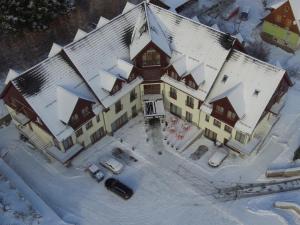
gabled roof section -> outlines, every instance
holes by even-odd
[[[60,141],[66,138],[74,132],[73,128],[61,122],[58,116],[58,111],[57,86],[66,87],[74,93],[77,93],[78,96],[84,96],[88,99],[92,100],[96,103],[95,106],[99,106],[99,104],[81,77],[77,72],[65,59],[62,52],[54,56],[46,59],[23,73],[12,81],[12,83],[36,113],[57,140]],[[66,101],[65,104],[69,104]]]
[[[289,0],[291,6],[295,19],[296,22],[299,30],[300,30],[300,1],[298,0]]]
[[[144,3],[133,32],[131,40],[130,51],[130,59],[134,59],[150,42],[154,43],[157,47],[163,51],[166,55],[171,56],[171,50],[167,39],[164,33],[150,8],[149,9],[148,4]]]
[[[180,77],[181,77],[186,74],[187,70],[187,64],[186,60],[187,60],[185,55],[177,55],[179,56],[174,56],[170,61],[170,65],[172,65],[175,70]]]
[[[48,55],[48,57],[51,57],[57,54],[62,50],[62,46],[59,45],[55,43],[53,43],[53,44],[50,51]]]
[[[88,34],[84,31],[80,29],[78,29],[73,41],[76,41],[82,38]]]
[[[5,86],[6,85],[11,81],[17,77],[19,76],[19,72],[18,74],[15,70],[12,69],[9,69],[5,82]]]
[[[240,118],[235,125],[235,128],[243,132],[250,134],[252,133],[272,97],[285,73],[283,69],[274,66],[261,61],[234,49],[226,62],[213,86],[209,95],[204,103],[201,107],[202,110],[213,101],[228,95],[230,102],[238,114]]]
[[[245,104],[244,95],[243,84],[240,82],[231,88],[225,91],[221,94],[217,96],[210,101],[210,103],[212,103],[224,98],[227,98],[233,107],[239,118],[241,118],[244,116],[245,112]]]
[[[68,124],[69,121],[71,117],[79,99],[82,99],[87,101],[94,102],[94,100],[84,96],[80,93],[77,93],[65,87],[59,86],[58,86],[56,90],[57,98],[57,110],[59,120],[60,120],[66,124]]]
[[[271,9],[276,9],[278,8],[288,1],[289,0],[277,0],[269,2],[269,4],[267,4],[266,8]]]
[[[205,68],[203,63],[201,63],[191,70],[190,75],[191,75],[198,86],[201,84],[203,84],[205,81]]]
[[[127,12],[135,7],[135,4],[131,3],[127,1],[125,6],[122,12],[122,14],[123,14]]]
[[[117,79],[117,77],[110,73],[104,70],[100,70],[99,72],[100,78],[100,84],[103,89],[109,92],[111,92],[112,89]]]
[[[117,64],[108,71],[113,74],[126,80],[128,79],[133,69],[133,65],[124,60],[120,59],[118,59],[117,62]]]
[[[103,26],[109,22],[110,20],[102,16],[101,16],[98,22],[96,27],[99,28]]]

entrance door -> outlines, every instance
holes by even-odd
[[[204,133],[205,137],[207,137],[207,138],[212,140],[215,141],[216,141],[217,137],[217,133],[214,132],[209,129],[205,128],[205,132]]]
[[[145,96],[147,94],[160,94],[160,84],[152,84],[150,85],[144,85],[144,92]]]

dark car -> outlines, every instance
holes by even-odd
[[[109,190],[113,192],[126,200],[130,198],[133,194],[133,190],[124,184],[122,183],[118,180],[114,178],[110,178],[105,181],[105,187]]]

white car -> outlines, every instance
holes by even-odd
[[[228,155],[229,154],[228,151],[227,151],[223,149],[218,149],[209,159],[208,164],[213,167],[218,167],[225,159]]]
[[[109,159],[101,160],[100,163],[101,165],[106,168],[113,172],[115,174],[120,174],[122,171],[124,167],[124,165],[120,162],[117,160],[113,158],[107,158]]]
[[[99,169],[97,165],[93,164],[91,164],[88,168],[88,170],[92,177],[96,180],[98,181],[96,182],[101,182],[104,178],[105,176],[103,172]]]

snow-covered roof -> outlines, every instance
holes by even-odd
[[[135,7],[135,4],[131,3],[127,1],[125,6],[122,12],[122,14],[123,14],[127,12]]]
[[[162,2],[166,5],[170,7],[171,10],[175,11],[176,8],[184,4],[189,1],[191,0],[159,0]]]
[[[109,92],[111,92],[112,89],[117,79],[118,78],[114,75],[104,70],[101,70],[99,71],[100,83],[99,83],[103,89]]]
[[[57,96],[57,100],[58,118],[67,125],[69,121],[72,114],[79,99],[83,99],[92,102],[94,102],[94,99],[91,99],[82,95],[81,93],[77,93],[73,90],[69,90],[68,88],[60,86],[58,86],[56,92]]]
[[[57,54],[62,50],[62,46],[59,45],[55,43],[53,43],[50,51],[48,55],[48,57],[51,57]]]
[[[200,63],[202,64],[198,64],[195,68],[192,69],[190,73],[194,80],[198,86],[203,83],[205,82],[205,68],[203,63]]]
[[[289,0],[276,0],[274,1],[274,0],[272,1],[267,4],[266,8],[271,9],[276,9],[278,8],[288,1]]]
[[[12,80],[19,76],[19,73],[12,69],[9,69],[5,82],[5,86],[6,85]]]
[[[96,27],[99,28],[103,26],[109,22],[110,20],[102,16],[101,16],[98,22]]]
[[[117,76],[127,80],[132,72],[133,66],[132,64],[127,62],[127,61],[120,59],[118,59],[117,62],[117,64],[109,70],[109,72]]]
[[[289,0],[294,16],[299,30],[300,30],[300,1],[298,0]]]
[[[64,124],[59,117],[59,108],[57,92],[57,87],[60,86],[72,91],[73,93],[77,93],[78,96],[83,96],[94,101],[98,106],[99,104],[83,80],[73,67],[68,64],[62,53],[56,55],[45,60],[28,70],[12,81],[12,83],[16,88],[20,92],[42,121],[56,138],[60,141],[71,135],[75,131],[69,126]],[[62,96],[65,97],[66,93]],[[61,102],[64,99],[60,99]],[[64,104],[68,104],[66,101]]]
[[[283,69],[279,68],[258,60],[236,50],[234,50],[224,65],[210,93],[205,102],[205,107],[209,106],[211,107],[210,103],[216,99],[227,96],[240,118],[235,125],[235,128],[243,132],[250,134],[252,133],[269,102],[285,73]]]
[[[84,37],[84,35],[85,37],[87,33],[84,31],[80,29],[78,29],[73,41],[76,41]]]
[[[210,27],[218,31],[220,31],[220,29],[218,25],[219,24],[214,24]]]

